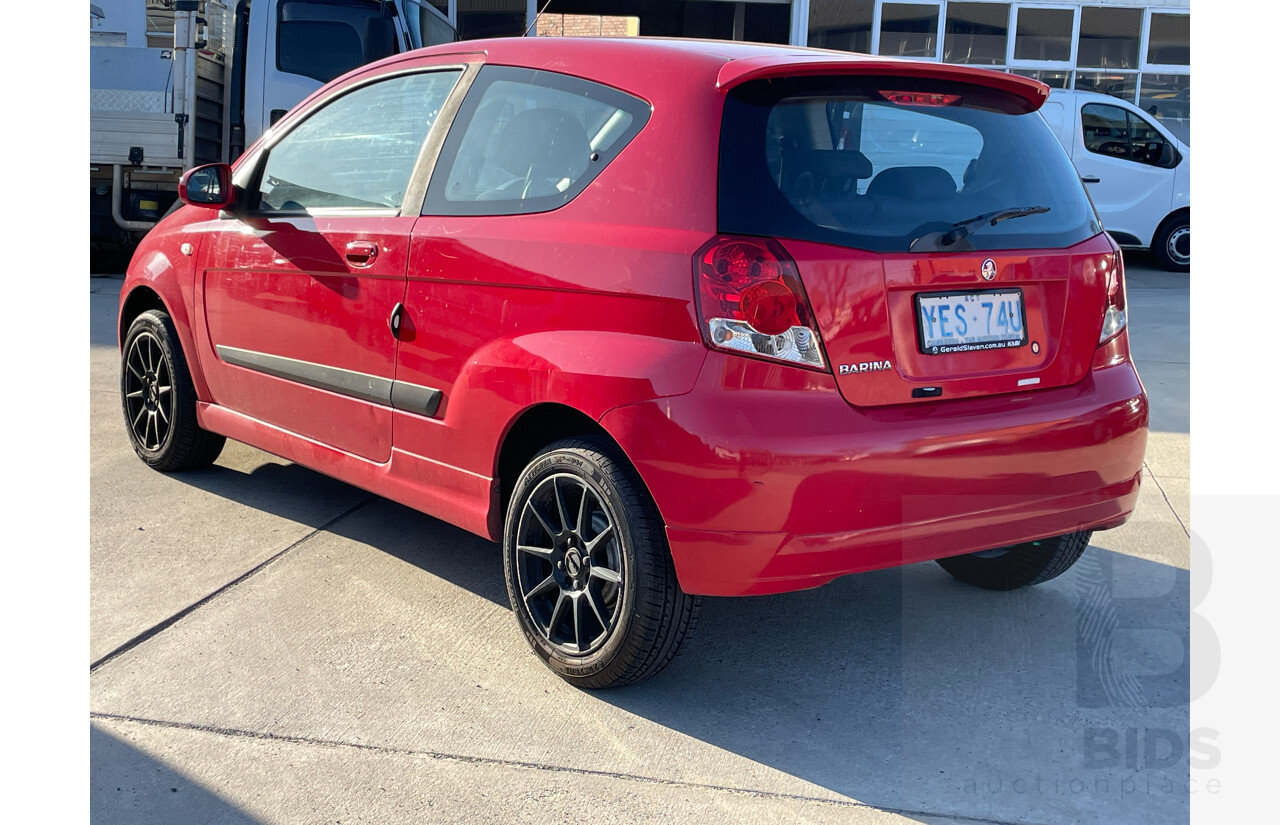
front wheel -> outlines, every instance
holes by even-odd
[[[158,310],[150,310],[138,316],[131,325],[125,340],[121,370],[121,399],[128,435],[136,454],[152,468],[163,471],[177,471],[201,468],[213,463],[224,447],[225,438],[200,428],[196,414],[196,394],[174,325],[168,314]]]
[[[658,673],[674,659],[695,625],[701,598],[683,593],[679,587],[658,512],[643,484],[613,445],[599,438],[574,438],[551,444],[534,458],[517,480],[507,512],[504,534],[504,569],[511,606],[528,643],[553,671],[571,683],[584,688],[608,688],[636,682]]]
[[[1161,228],[1153,242],[1152,250],[1160,266],[1169,271],[1188,272],[1190,265],[1190,220],[1188,214],[1170,221]]]
[[[937,560],[938,564],[954,577],[966,583],[989,590],[1005,591],[1046,582],[1062,574],[1076,562],[1088,546],[1093,531],[1079,531],[1052,538]]]

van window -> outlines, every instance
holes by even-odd
[[[1090,103],[1082,108],[1082,125],[1085,148],[1090,152],[1163,168],[1173,168],[1181,158],[1175,148],[1152,124],[1140,116],[1119,106]]]
[[[1026,103],[983,87],[897,78],[798,78],[745,84],[729,93],[723,121],[720,156],[719,227],[721,232],[809,240],[880,252],[907,252],[915,241],[984,214],[1012,208],[1047,207],[1047,211],[986,225],[970,234],[963,249],[1061,248],[1078,243],[1101,231],[1094,210],[1065,151],[1037,112],[1026,112]],[[881,89],[942,95],[934,106],[893,101]]]

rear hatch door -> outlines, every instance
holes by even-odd
[[[792,75],[783,67],[739,73],[743,80],[727,91],[720,157],[720,231],[777,238],[795,260],[834,374],[846,401],[861,406],[931,402],[1067,385],[1080,380],[1090,368],[1105,310],[1107,270],[1116,264],[1114,245],[1106,237],[1067,155],[1036,110],[1044,87],[1021,78],[969,69],[869,61],[840,64],[841,73],[821,74],[808,63]]]

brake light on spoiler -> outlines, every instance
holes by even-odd
[[[888,101],[896,104],[920,106],[940,106],[957,105],[961,100],[961,96],[957,94],[951,94],[905,91],[893,91],[879,90],[879,94]]]

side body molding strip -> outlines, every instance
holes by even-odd
[[[216,350],[220,358],[230,364],[305,385],[416,414],[431,417],[437,411],[442,394],[440,390],[330,366],[217,344]]]
[[[438,390],[402,381],[392,381],[390,403],[393,408],[430,417],[434,417],[440,402],[442,393]]]

